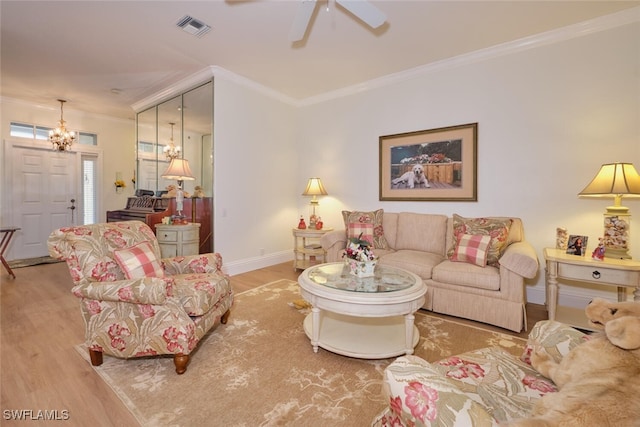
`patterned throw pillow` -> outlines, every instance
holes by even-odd
[[[347,239],[355,238],[359,237],[364,240],[368,241],[373,248],[374,246],[374,227],[372,223],[356,223],[349,223],[347,230]],[[360,234],[363,235],[360,237]]]
[[[127,279],[135,279],[147,277],[164,277],[165,275],[161,265],[157,259],[150,242],[145,241],[130,247],[114,251],[114,255],[117,263],[122,269]]]
[[[368,223],[373,224],[373,249],[388,249],[388,244],[385,237],[382,223],[383,221],[383,208],[372,212],[352,211],[342,211],[345,227],[348,231],[350,224],[361,223]]]
[[[488,252],[488,248],[491,241],[491,237],[487,235],[480,235],[462,234],[460,237],[452,255],[449,259],[456,262],[464,262],[474,264],[482,267],[486,267]]]
[[[458,241],[463,234],[482,235],[487,235],[491,237],[491,241],[488,248],[487,265],[499,267],[499,260],[506,249],[508,245],[508,237],[510,228],[513,221],[512,219],[493,218],[465,218],[455,214],[453,216],[453,239],[452,246],[448,254],[449,259],[452,256]]]

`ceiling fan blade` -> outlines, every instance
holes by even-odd
[[[366,0],[336,0],[336,2],[347,10],[356,17],[358,18],[371,27],[376,28],[383,24],[386,20],[386,15],[375,6],[370,3]]]
[[[316,5],[316,0],[300,0],[296,14],[289,35],[289,41],[294,42],[299,41],[303,39],[307,31],[310,20]]]

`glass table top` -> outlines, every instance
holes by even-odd
[[[316,284],[346,291],[375,293],[392,292],[409,288],[416,284],[415,276],[404,270],[378,264],[375,269],[375,276],[361,278],[351,274],[348,267],[343,263],[331,263],[311,267],[307,273],[310,280]]]

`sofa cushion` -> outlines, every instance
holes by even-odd
[[[174,297],[178,298],[182,306],[189,316],[200,316],[205,314],[216,307],[229,297],[228,286],[229,278],[221,274],[201,273],[195,273],[193,274],[180,274],[173,276],[174,282]]]
[[[350,223],[370,223],[374,225],[373,241],[374,249],[378,248],[381,249],[385,249],[389,246],[384,236],[383,221],[383,217],[384,213],[383,209],[377,209],[379,210],[369,212],[359,211],[342,211],[345,227],[348,229]]]
[[[431,278],[434,267],[443,261],[444,257],[438,254],[420,251],[410,250],[400,250],[393,252],[384,254],[376,252],[379,257],[379,264],[386,265],[407,270],[419,276],[424,280]]]
[[[428,252],[445,256],[446,234],[447,217],[444,215],[408,213],[404,212],[399,215],[395,250],[405,249]]]
[[[152,246],[149,241],[143,241],[133,246],[113,251],[116,261],[123,271],[126,279],[137,279],[147,277],[164,277],[164,272],[161,265],[156,256]]]
[[[444,425],[443,421],[448,420],[447,425],[455,425],[473,427],[496,425],[490,415],[490,408],[486,407],[479,398],[473,399],[469,394],[456,386],[454,381],[441,374],[437,367],[416,356],[404,356],[397,359],[384,370],[384,377],[383,390],[388,399],[389,409],[377,419],[373,425],[388,426],[410,425],[423,426],[437,426]]]
[[[493,266],[499,266],[499,260],[509,243],[508,239],[511,225],[514,221],[509,218],[467,218],[454,214],[453,217],[453,243],[452,248],[447,255],[451,258],[457,242],[462,234],[483,235],[487,235],[491,236],[491,242],[489,246],[489,251],[487,259],[487,264]]]
[[[396,249],[396,240],[398,224],[398,220],[399,214],[395,213],[385,212],[383,216],[383,225],[384,235],[388,245],[388,249]]]
[[[445,260],[433,268],[432,279],[437,282],[445,284],[463,286],[482,289],[495,291],[500,289],[500,274],[498,268],[489,266],[483,268],[473,264],[456,262]]]
[[[592,336],[584,333],[566,324],[551,320],[545,320],[536,323],[529,334],[526,346],[520,360],[531,365],[530,357],[532,352],[535,347],[541,347],[544,351],[554,362],[559,363],[573,348],[591,338]]]
[[[493,417],[500,422],[529,416],[536,401],[546,394],[557,391],[555,385],[528,365],[499,347],[490,347],[469,352],[442,360],[432,365],[437,371],[457,385],[458,389],[465,390],[466,394],[484,407],[488,409]]]
[[[484,267],[487,262],[488,248],[492,237],[485,235],[480,235],[462,234],[459,239],[452,255],[449,259],[455,262],[465,262]]]

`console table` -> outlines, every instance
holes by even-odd
[[[633,295],[635,301],[640,301],[640,262],[627,259],[606,258],[602,261],[592,259],[589,255],[581,256],[566,254],[564,250],[552,248],[544,248],[544,255],[547,267],[546,282],[546,291],[547,307],[550,320],[555,320],[586,329],[593,329],[588,325],[583,309],[558,306],[558,279],[570,280],[577,282],[595,283],[603,285],[614,286],[618,287],[618,301],[623,300],[626,296],[625,288],[635,288]]]

